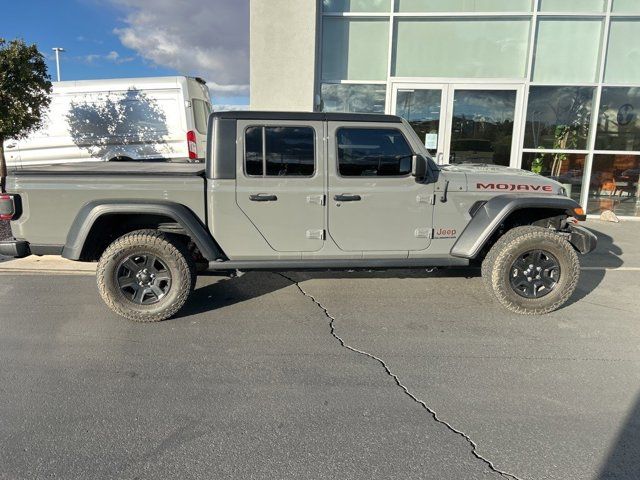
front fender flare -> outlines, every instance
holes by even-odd
[[[124,200],[97,200],[85,204],[75,218],[68,233],[65,245],[62,253],[62,257],[73,260],[80,260],[82,252],[90,232],[96,221],[104,215],[118,214],[141,215],[163,215],[172,219],[182,227],[208,261],[214,261],[224,256],[206,228],[192,211],[182,204],[166,201]]]
[[[466,227],[452,248],[451,255],[457,257],[471,259],[476,258],[485,244],[508,216],[516,211],[531,208],[561,210],[566,211],[569,216],[573,215],[573,209],[581,207],[578,203],[568,197],[556,195],[545,195],[512,194],[493,197],[480,208]]]

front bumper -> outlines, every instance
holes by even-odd
[[[569,228],[569,241],[580,254],[587,254],[595,250],[597,243],[597,238],[595,234],[583,227],[575,225],[571,225]]]
[[[31,254],[28,242],[19,240],[10,240],[6,241],[0,241],[0,255],[2,255],[17,258],[23,258],[28,256]]]

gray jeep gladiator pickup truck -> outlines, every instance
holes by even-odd
[[[507,309],[522,314],[543,314],[561,307],[574,292],[581,272],[577,252],[585,254],[595,249],[596,236],[576,224],[585,214],[557,182],[526,171],[484,165],[437,166],[408,123],[396,116],[316,113],[222,112],[210,115],[206,164],[136,163],[97,163],[17,169],[7,177],[7,192],[0,197],[0,216],[11,221],[14,239],[0,244],[0,254],[18,256],[53,254],[77,261],[98,261],[97,280],[100,295],[113,311],[131,320],[148,322],[166,319],[177,313],[189,298],[198,273],[273,270],[416,268],[480,265],[490,293]]]

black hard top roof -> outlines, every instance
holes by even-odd
[[[224,119],[251,120],[282,120],[305,121],[330,121],[373,122],[401,123],[401,118],[397,116],[378,114],[342,113],[316,112],[291,112],[269,111],[223,111],[211,113],[213,117]]]

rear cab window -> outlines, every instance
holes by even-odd
[[[280,177],[284,176],[303,177],[312,177],[315,172],[315,131],[311,127],[281,126],[250,126],[245,131],[245,175],[256,177]]]
[[[347,177],[395,177],[411,175],[413,150],[400,130],[391,128],[357,128],[345,127],[339,129],[336,135],[338,154],[338,171],[340,176]]]
[[[207,134],[207,125],[209,116],[211,112],[211,107],[209,103],[203,100],[197,99],[192,99],[192,104],[193,108],[194,118],[195,127],[198,132],[202,134]]]

